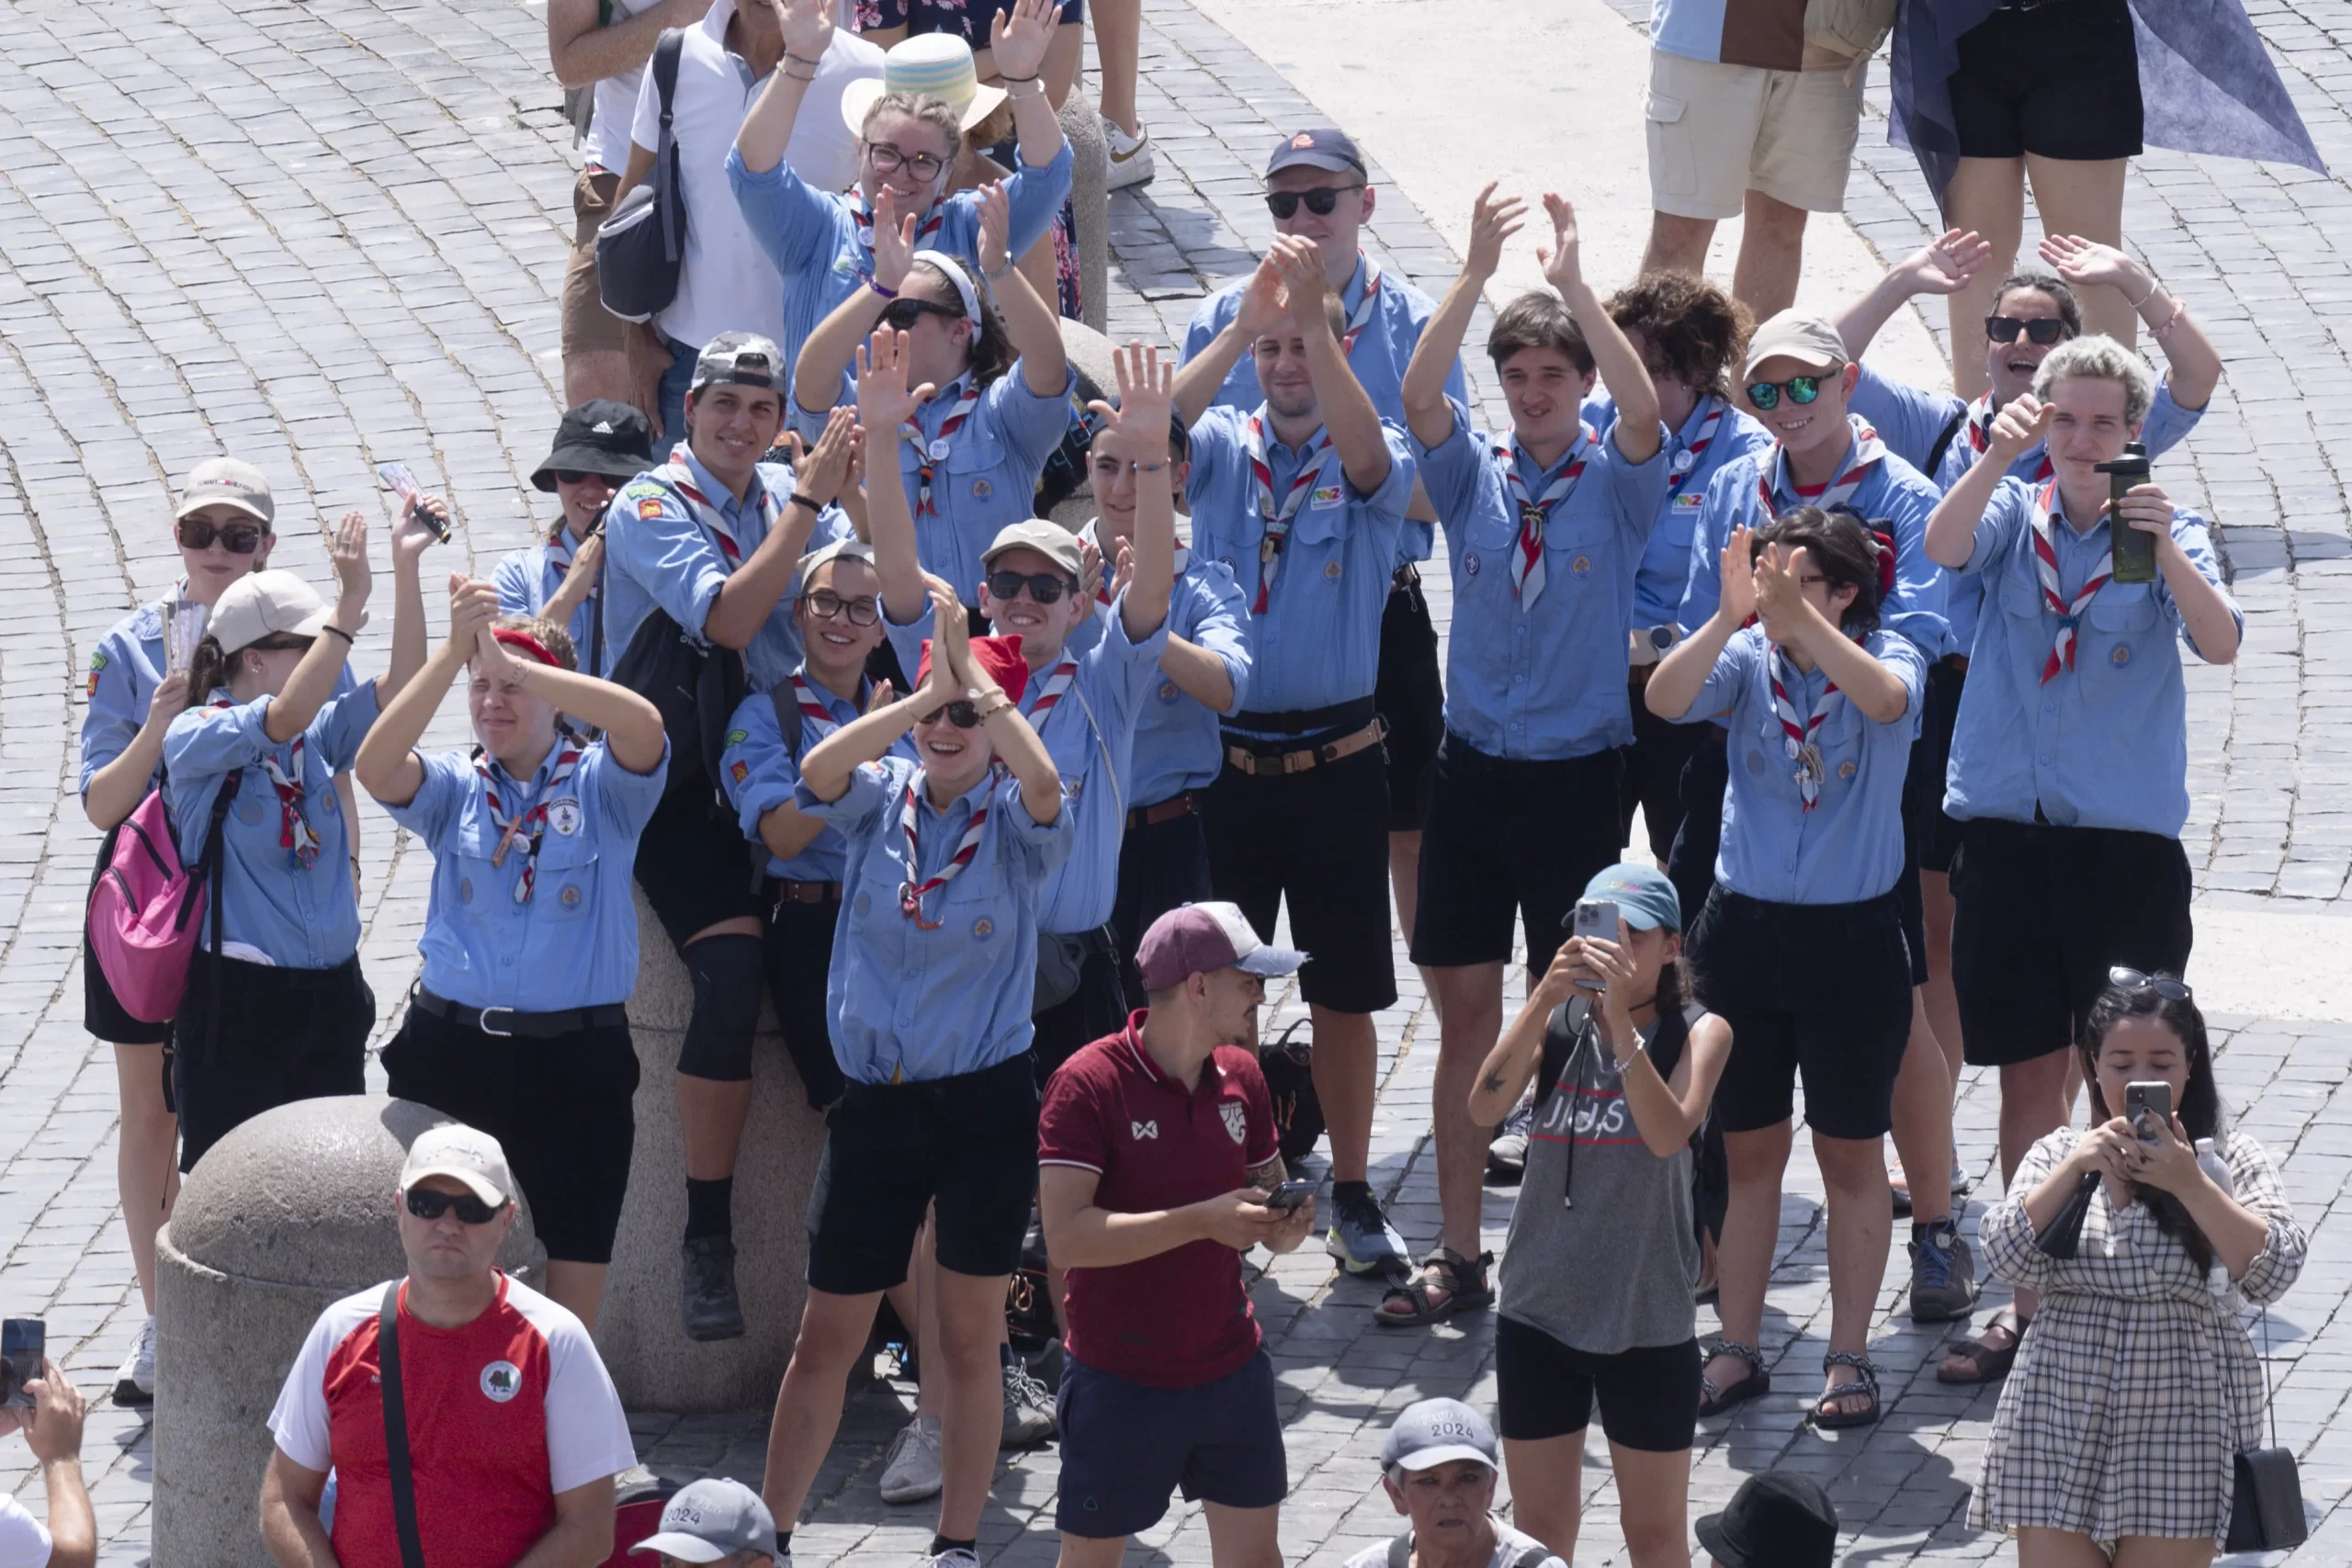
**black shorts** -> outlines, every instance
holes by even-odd
[[[1498,1314],[1495,1330],[1498,1432],[1510,1440],[1542,1440],[1586,1431],[1597,1398],[1604,1431],[1611,1443],[1640,1451],[1676,1452],[1690,1450],[1694,1442],[1702,1365],[1696,1338],[1670,1346],[1635,1348],[1607,1355],[1580,1351],[1531,1325]]]
[[[1280,906],[1288,899],[1292,944],[1311,955],[1300,975],[1306,1001],[1343,1013],[1370,1015],[1396,1000],[1390,925],[1387,867],[1388,809],[1385,762],[1375,746],[1330,763],[1287,775],[1247,775],[1228,763],[1205,795],[1205,820],[1211,878],[1216,897],[1237,903],[1262,940],[1272,942]]]
[[[1795,905],[1751,899],[1717,886],[1691,930],[1689,945],[1702,1002],[1732,1025],[1733,1046],[1711,1112],[1727,1133],[1758,1131],[1792,1118],[1795,1080],[1803,1075],[1807,1124],[1824,1136],[1874,1139],[1889,1131],[1893,1089],[1907,1041],[1912,1015],[1911,984],[1896,894],[1840,905]]]
[[[1143,935],[1162,914],[1184,904],[1213,899],[1206,838],[1198,797],[1206,792],[1185,792],[1194,804],[1193,810],[1159,822],[1127,828],[1122,840],[1112,923],[1119,948],[1123,989],[1135,1007],[1145,1005],[1145,994],[1134,957]]]
[[[1010,1276],[1018,1267],[1035,1183],[1039,1094],[1033,1054],[1027,1051],[985,1070],[935,1080],[890,1085],[851,1082],[827,1114],[829,1135],[809,1201],[808,1280],[810,1288],[845,1296],[878,1292],[904,1281],[914,1237],[935,1200],[939,1265],[975,1277]]]
[[[1056,1523],[1060,1532],[1083,1538],[1119,1539],[1145,1531],[1165,1517],[1172,1494],[1236,1509],[1277,1506],[1288,1493],[1287,1463],[1271,1359],[1262,1346],[1243,1366],[1220,1379],[1182,1390],[1147,1387],[1090,1368],[1073,1359],[1066,1361],[1056,1402],[1061,1459]]]
[[[1918,863],[1920,871],[1949,874],[1959,845],[1962,825],[1942,811],[1951,750],[1966,675],[1964,660],[1944,659],[1928,666],[1923,711],[1923,730],[1912,751],[1912,770],[1916,774],[1924,769],[1931,795],[1922,803],[1918,821]],[[1906,795],[1906,812],[1912,807]]]
[[[1720,852],[1724,802],[1728,784],[1727,734],[1722,727],[1706,722],[1687,727],[1698,733],[1681,774],[1679,795],[1681,817],[1665,869],[1677,890],[1687,933],[1713,887],[1714,870]]]
[[[1443,698],[1438,639],[1421,587],[1418,567],[1400,567],[1382,615],[1374,705],[1389,726],[1386,739],[1389,798],[1387,827],[1392,833],[1423,829],[1425,776],[1443,737]]]
[[[1118,946],[1107,927],[1080,936],[1082,946],[1077,989],[1060,1002],[1035,1014],[1033,1045],[1042,1090],[1044,1080],[1085,1044],[1120,1032],[1127,1021],[1129,1006],[1122,976]],[[1139,995],[1134,1005],[1143,1005]]]
[[[2104,988],[2111,964],[2181,974],[2190,955],[2192,877],[2186,854],[2176,839],[2129,830],[2060,827],[1982,819],[1968,821],[1951,880],[1953,901],[1952,964],[1967,1063],[1989,1067],[2030,1060],[2075,1044],[2091,1003]]]
[[[1648,711],[1644,697],[1646,675],[1630,682],[1629,699],[1635,740],[1619,752],[1624,762],[1620,787],[1620,844],[1629,846],[1636,807],[1643,817],[1651,856],[1662,868],[1669,863],[1683,814],[1682,785],[1684,770],[1692,752],[1709,737],[1712,725],[1674,723]],[[1634,673],[1656,668],[1645,665]]]
[[[96,1039],[119,1045],[161,1045],[170,1030],[169,1021],[153,1023],[131,1017],[112,990],[85,935],[81,956],[85,996],[85,1030]]]
[[[1614,749],[1565,761],[1499,759],[1482,753],[1449,731],[1438,755],[1426,814],[1411,959],[1419,967],[1452,967],[1509,961],[1515,915],[1522,922],[1530,972],[1540,976],[1566,938],[1564,924],[1591,876],[1617,862],[1622,848],[1616,802],[1622,759]]]
[[[532,1224],[551,1260],[608,1265],[628,1188],[635,1134],[633,1102],[639,1066],[627,1023],[584,1029],[555,1038],[498,1037],[427,1011],[411,1001],[400,1032],[381,1054],[391,1096],[422,1103],[498,1139],[529,1207]]]
[[[755,851],[736,825],[717,816],[697,788],[665,793],[639,836],[633,874],[674,947],[681,950],[699,932],[728,919],[764,916],[761,868],[767,859],[764,850]]]
[[[365,1093],[365,1045],[376,1021],[376,1003],[356,956],[329,970],[296,969],[213,955],[200,948],[191,962],[187,990],[172,1028],[170,1081],[181,1134],[180,1171],[188,1173],[215,1143],[237,1126],[264,1111],[301,1100]],[[218,989],[217,1029],[207,1032],[216,986]]]
[[[797,1070],[810,1109],[823,1111],[841,1096],[845,1081],[833,1051],[827,1004],[827,987],[841,901],[837,885],[828,898],[815,903],[778,896],[769,911],[764,938],[764,960],[769,991],[786,1048]]]
[[[1958,39],[1959,65],[1948,81],[1961,157],[2012,160],[2029,153],[2057,160],[2104,161],[2133,157],[2143,152],[2143,107],[2132,19],[2127,0],[2065,0],[2028,9],[2003,7]]]

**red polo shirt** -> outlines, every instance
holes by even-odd
[[[1137,1034],[1147,1014],[1137,1010],[1124,1032],[1084,1046],[1056,1072],[1046,1087],[1040,1118],[1039,1163],[1075,1166],[1099,1174],[1094,1204],[1115,1213],[1149,1213],[1177,1208],[1241,1189],[1247,1170],[1277,1156],[1277,1132],[1265,1083],[1252,1052],[1234,1045],[1216,1048],[1193,1089],[1170,1078],[1143,1050]],[[1127,1265],[1067,1270],[1067,1352],[1089,1368],[1154,1388],[1192,1388],[1232,1374],[1253,1356],[1262,1338],[1241,1280],[1241,1254],[1216,1241],[1200,1240]]]

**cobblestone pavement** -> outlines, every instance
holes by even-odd
[[[115,1207],[113,1072],[80,1029],[76,931],[96,836],[71,806],[82,669],[108,624],[168,584],[167,479],[224,446],[263,465],[280,484],[281,564],[324,581],[322,520],[370,501],[372,462],[404,457],[450,494],[460,525],[446,564],[480,571],[525,541],[536,507],[523,479],[558,409],[555,305],[571,179],[537,8],[510,4],[150,0],[96,9],[47,1],[6,6],[12,39],[0,62],[0,1306],[46,1317],[60,1357],[85,1389],[107,1384],[141,1311]],[[2250,635],[2236,670],[2195,677],[2193,854],[2207,899],[2332,908],[2352,871],[2352,790],[2338,777],[2352,713],[2323,695],[2345,649],[2352,525],[2305,398],[2340,397],[2352,376],[2335,330],[2352,306],[2346,265],[2324,237],[2346,188],[2298,172],[2151,154],[2133,175],[2128,227],[2137,246],[2196,304],[2233,363],[2214,411],[2166,477],[2216,506]],[[1992,1398],[1938,1387],[1923,1367],[1940,1334],[1909,1328],[1891,1268],[1874,1352],[1889,1369],[1890,1416],[1874,1429],[1825,1438],[1801,1426],[1826,1323],[1819,1180],[1802,1159],[1792,1172],[1765,1337],[1781,1391],[1702,1440],[1695,1500],[1715,1506],[1748,1471],[1795,1463],[1831,1484],[1862,1561],[1973,1562],[2013,1555],[1962,1523]],[[1114,197],[1114,334],[1172,335],[1207,284],[1242,270],[1267,232],[1254,173],[1275,128],[1312,111],[1272,70],[1180,0],[1153,0],[1147,15],[1145,108],[1161,159],[1156,185]],[[2337,1417],[2352,1382],[2352,1348],[2333,1325],[2352,1278],[2352,1227],[2333,1213],[2346,1178],[2352,1026],[2224,1020],[2223,1090],[2276,1154],[2315,1240],[2304,1281],[2275,1315],[2280,1438],[2299,1450],[2316,1531],[2299,1562],[2352,1562],[2352,1432]],[[1378,1434],[1395,1409],[1428,1392],[1491,1399],[1490,1323],[1482,1315],[1419,1335],[1372,1326],[1373,1292],[1310,1252],[1280,1261],[1255,1287],[1280,1368],[1294,1480],[1283,1535],[1293,1560],[1330,1564],[1393,1523],[1374,1481]],[[854,1400],[797,1548],[804,1560],[905,1562],[928,1536],[930,1511],[881,1506],[874,1485],[906,1391],[876,1388]],[[1400,951],[1401,1001],[1379,1021],[1385,1075],[1374,1158],[1401,1228],[1418,1247],[1436,1231],[1426,1122],[1435,1029]],[[427,865],[371,805],[365,814],[366,960],[387,1019],[413,973]],[[2255,4],[2322,150],[2352,169],[2341,48],[2352,5]],[[151,1477],[143,1421],[100,1406],[85,1450],[107,1562],[144,1558]],[[759,1473],[763,1419],[643,1417],[637,1422],[645,1459],[665,1471]],[[1915,168],[1866,126],[1852,217],[1883,252],[1911,247],[1932,220]],[[1004,1467],[984,1528],[984,1556],[1025,1566],[1051,1560],[1052,1450]],[[1456,259],[1408,202],[1387,200],[1373,232],[1382,254],[1434,293]],[[1580,1563],[1622,1562],[1604,1455],[1593,1453]],[[1981,1181],[1994,1141],[1991,1086],[1966,1085],[1960,1145]],[[1200,1515],[1182,1508],[1142,1540],[1147,1558],[1205,1561]],[[28,1485],[24,1449],[0,1445],[0,1486]],[[380,668],[390,634],[381,616],[358,660]],[[1511,1199],[1488,1199],[1488,1240],[1499,1243]]]

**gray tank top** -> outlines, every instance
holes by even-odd
[[[1683,1343],[1695,1334],[1693,1292],[1701,1265],[1692,1207],[1692,1156],[1687,1145],[1662,1160],[1643,1141],[1623,1096],[1619,1069],[1582,998],[1556,1009],[1547,1025],[1527,1161],[1500,1269],[1500,1313],[1583,1352],[1600,1354]],[[1645,1031],[1645,1043],[1661,1077],[1671,1077],[1691,1026],[1705,1011],[1694,1003]]]

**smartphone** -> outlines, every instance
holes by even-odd
[[[2144,444],[2137,442],[2126,443],[2123,456],[2115,461],[2095,464],[2095,470],[2110,477],[2112,580],[2119,583],[2151,583],[2156,576],[2154,536],[2124,522],[2120,513],[2121,502],[2132,489],[2149,480],[2151,467]]]
[[[2139,1081],[2127,1085],[2123,1114],[2134,1126],[2136,1135],[2144,1145],[2158,1143],[2158,1129],[2168,1128],[2172,1118],[2172,1092],[2170,1084],[2161,1081]]]
[[[423,491],[409,467],[401,461],[378,464],[377,471],[381,481],[402,499],[408,512],[435,529],[437,538],[446,543],[450,536],[448,525],[423,505]]]
[[[27,1408],[35,1404],[31,1395],[25,1391],[24,1384],[41,1376],[45,1353],[45,1323],[39,1319],[8,1318],[0,1321],[0,1385],[5,1385],[5,1397],[0,1404],[9,1407]]]
[[[1568,928],[1572,937],[1597,938],[1613,942],[1619,939],[1620,912],[1617,904],[1612,900],[1579,899],[1572,911]]]
[[[1295,1212],[1313,1195],[1318,1183],[1315,1179],[1295,1179],[1284,1181],[1277,1190],[1270,1196],[1265,1204],[1266,1208],[1283,1213]]]

